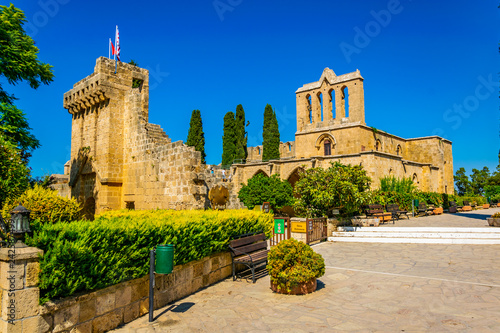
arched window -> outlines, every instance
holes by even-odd
[[[261,150],[260,147],[257,147],[258,153],[259,156],[261,154]]]
[[[375,149],[377,151],[381,151],[382,149],[382,145],[380,140],[378,139],[376,140]]]
[[[329,92],[330,103],[331,105],[332,119],[335,119],[336,117],[336,112],[335,95],[335,90],[333,89],[332,88]]]
[[[400,145],[397,145],[396,153],[398,156],[402,155],[402,150]]]
[[[347,86],[344,86],[341,91],[342,91],[342,101],[344,108],[345,112],[345,116],[346,118],[349,117],[349,97],[348,90]]]
[[[291,145],[289,142],[288,147],[289,152],[291,152]]]
[[[324,156],[330,156],[331,154],[331,141],[327,139],[325,140],[324,141]]]
[[[307,107],[309,119],[309,123],[311,123],[313,122],[312,111],[312,104],[311,97],[309,94],[306,96],[307,102]]]
[[[418,184],[418,178],[416,173],[414,173],[412,179],[412,181],[416,184]]]
[[[321,121],[325,120],[324,119],[324,112],[323,97],[321,92],[317,94],[318,99],[318,103],[320,107],[321,117]]]

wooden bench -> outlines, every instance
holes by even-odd
[[[395,223],[394,221],[393,214],[389,212],[384,212],[383,207],[383,206],[378,204],[374,204],[372,205],[368,205],[364,206],[364,211],[366,216],[369,217],[374,217],[380,219],[380,222],[391,221],[389,220],[393,219],[393,223]]]
[[[463,208],[461,207],[463,206],[457,206],[456,202],[452,201],[450,201],[449,204],[449,213],[456,213]]]
[[[233,281],[236,280],[236,264],[242,264],[247,266],[251,270],[253,283],[255,283],[255,268],[257,264],[263,263],[267,263],[267,254],[269,252],[265,234],[263,233],[251,233],[237,236],[237,238],[231,241],[229,247],[232,259],[232,271]]]
[[[393,220],[396,219],[400,219],[401,217],[402,216],[406,216],[408,220],[409,218],[409,216],[407,214],[408,212],[404,210],[400,210],[398,204],[387,204],[386,207],[387,212],[389,212],[392,214]]]
[[[433,213],[434,208],[427,208],[427,205],[424,203],[419,203],[418,210],[419,215],[421,213],[423,213],[425,215],[429,215]]]

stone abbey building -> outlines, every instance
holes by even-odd
[[[97,59],[94,73],[75,84],[71,90],[64,94],[64,107],[72,116],[71,159],[65,167],[65,176],[58,175],[59,183],[56,187],[61,193],[67,193],[83,204],[87,215],[113,209],[131,208],[138,209],[202,209],[210,207],[208,192],[213,186],[222,184],[229,189],[229,209],[242,207],[236,196],[242,184],[257,173],[276,174],[294,184],[298,178],[299,170],[314,167],[328,167],[330,162],[339,161],[346,164],[361,164],[373,180],[372,187],[376,189],[382,176],[411,177],[421,190],[453,194],[453,163],[451,142],[436,136],[411,139],[405,139],[370,128],[365,125],[363,79],[359,71],[339,76],[329,69],[325,69],[319,81],[305,85],[296,91],[297,109],[297,129],[294,142],[281,143],[281,160],[262,161],[262,146],[248,148],[249,154],[245,164],[234,164],[230,171],[234,181],[222,183],[219,170],[214,175],[201,161],[201,154],[181,141],[173,142],[158,125],[148,123],[149,105],[149,74],[147,70],[128,64],[119,62],[115,74],[115,61],[102,57]]]
[[[302,168],[322,167],[327,168],[331,162],[339,161],[345,164],[362,165],[372,180],[372,189],[379,187],[381,177],[389,175],[411,178],[421,190],[452,194],[454,190],[452,146],[451,141],[435,136],[406,139],[377,130],[366,125],[365,118],[363,79],[359,71],[338,76],[331,69],[326,68],[318,81],[304,85],[296,91],[297,129],[294,142],[281,143],[280,151],[282,159],[262,162],[262,146],[249,147],[247,164],[234,165],[234,176],[237,184],[244,182],[257,173],[263,173],[268,176],[276,174],[294,184],[298,177],[298,171]]]

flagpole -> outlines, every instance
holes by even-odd
[[[110,57],[111,55],[111,38],[109,38],[109,46],[108,44],[109,48],[108,59],[112,58]]]
[[[117,72],[117,58],[116,60],[117,56],[118,49],[117,38],[117,34],[115,30],[115,43],[117,50],[116,48],[115,55],[115,75]],[[116,25],[116,30],[118,29]]]

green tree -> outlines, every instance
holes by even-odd
[[[484,188],[487,184],[487,182],[490,177],[490,175],[489,168],[485,166],[482,170],[472,169],[471,180],[471,184],[472,192],[477,195],[483,195],[484,193]]]
[[[279,148],[280,144],[280,136],[278,123],[276,117],[275,111],[272,109],[271,105],[267,104],[265,108],[264,114],[263,133],[263,161],[280,158],[280,152]]]
[[[400,179],[393,176],[386,176],[381,178],[380,179],[380,191],[385,192],[411,193],[417,191],[417,187],[411,179],[410,177],[406,178],[404,177]]]
[[[471,193],[471,184],[469,179],[464,168],[462,166],[461,168],[457,170],[454,176],[455,186],[457,190],[458,195],[461,196]]]
[[[193,110],[190,122],[190,127],[188,132],[188,136],[186,141],[186,145],[195,147],[195,150],[201,152],[202,162],[205,165],[205,159],[206,155],[204,145],[205,147],[205,141],[202,121],[201,114],[200,110]]]
[[[235,125],[236,141],[236,146],[235,159],[239,159],[244,160],[248,157],[247,147],[247,133],[244,128],[249,125],[245,123],[245,113],[243,108],[241,104],[236,107]]]
[[[30,171],[22,159],[20,150],[12,143],[5,139],[4,135],[0,133],[0,208],[3,207],[4,203],[7,199],[19,196],[29,187]]]
[[[36,89],[41,84],[47,84],[51,82],[53,78],[52,66],[44,63],[38,60],[38,55],[39,49],[35,46],[32,38],[25,33],[23,25],[26,21],[24,13],[20,9],[16,8],[12,4],[9,6],[0,6],[0,76],[3,76],[9,84],[16,85],[18,82],[27,81],[32,88]],[[28,125],[24,113],[16,108],[13,103],[16,98],[12,95],[6,92],[0,83],[0,132],[4,134],[5,138],[13,143],[21,150],[23,159],[25,162],[29,157],[30,152],[40,146],[39,142],[30,132],[31,128]]]
[[[235,158],[236,150],[235,119],[235,114],[232,112],[228,112],[224,117],[224,121],[223,136],[222,140],[223,142],[222,165],[225,166],[231,166]]]
[[[269,202],[273,209],[279,209],[285,206],[292,206],[294,201],[293,194],[293,190],[291,184],[287,181],[282,181],[277,174],[268,177],[261,173],[258,173],[248,180],[248,183],[243,185],[238,194],[239,199],[250,209],[257,205],[262,205],[263,202]]]
[[[331,216],[333,208],[340,209],[341,213],[346,216],[351,216],[355,213],[361,210],[362,205],[367,204],[370,199],[370,192],[365,190],[369,188],[371,179],[367,176],[365,171],[362,166],[356,165],[355,166],[345,165],[338,162],[332,164],[328,169],[318,168],[307,169],[301,172],[301,177],[295,184],[295,193],[298,198],[294,204],[295,212],[302,216],[312,217]]]

